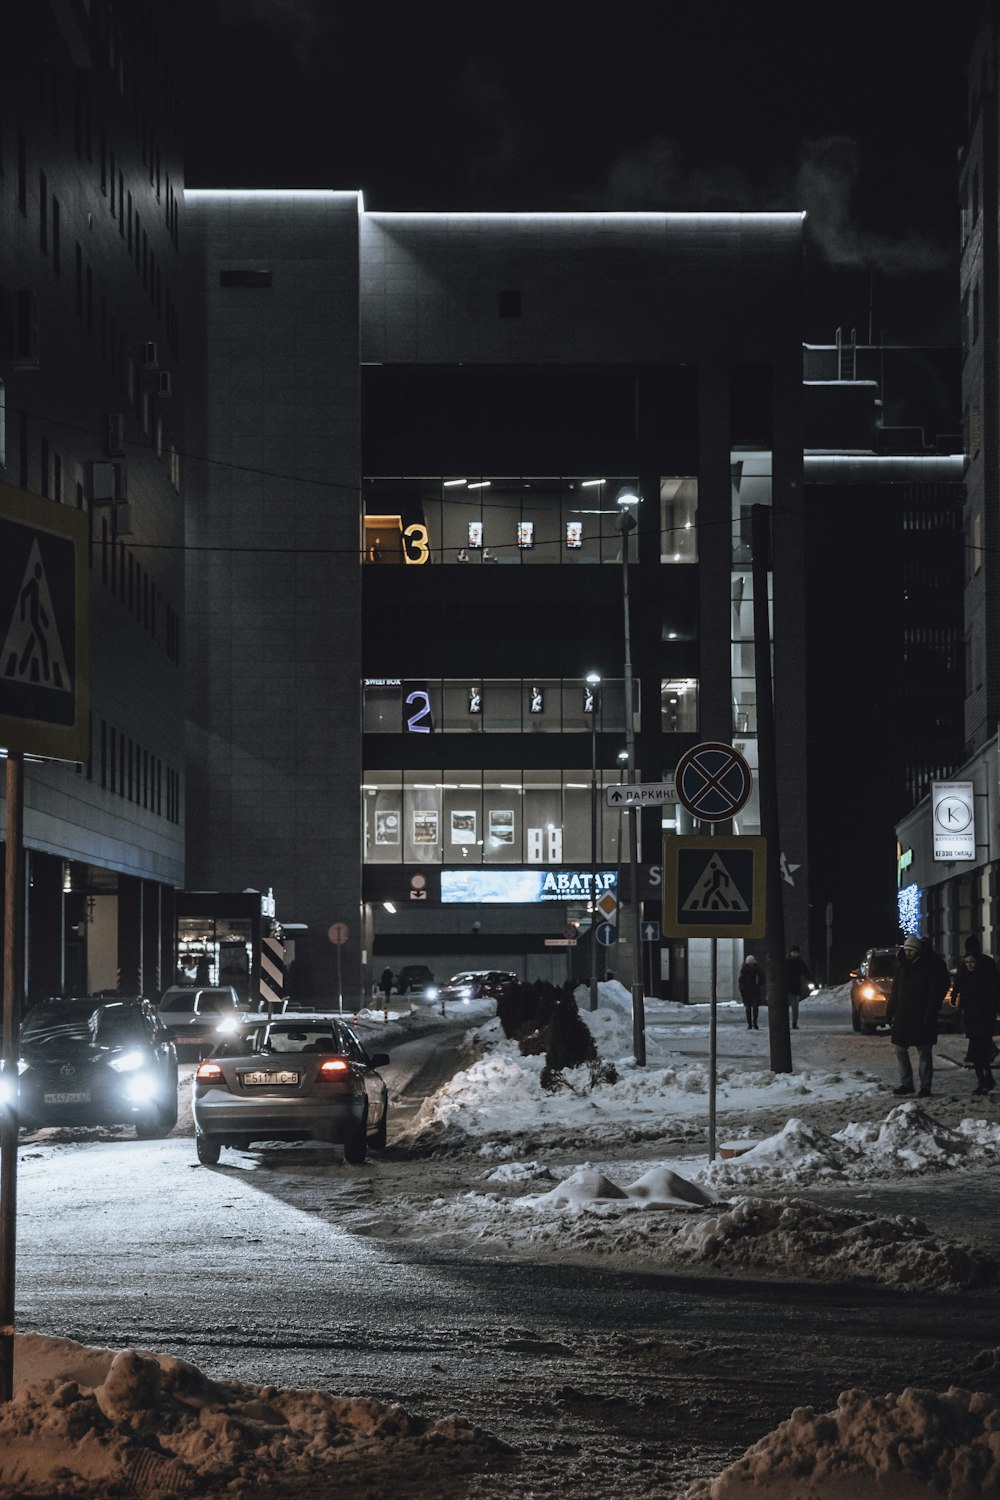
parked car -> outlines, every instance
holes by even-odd
[[[160,1019],[173,1033],[179,1057],[190,1055],[201,1058],[209,1053],[223,1036],[235,1036],[248,1021],[247,1013],[241,1006],[235,989],[227,986],[205,987],[172,986],[165,991],[160,1002],[158,1012]]]
[[[397,974],[394,987],[399,994],[421,995],[427,999],[432,1000],[437,998],[438,992],[434,982],[434,975],[428,966],[417,964],[403,966]]]
[[[851,998],[852,1028],[857,1032],[873,1033],[881,1026],[888,1026],[886,1011],[897,962],[897,947],[869,949],[857,971],[851,973]],[[959,1013],[951,1001],[950,986],[938,1013],[938,1028],[944,1030],[958,1029],[961,1023]]]
[[[176,1125],[178,1109],[176,1050],[166,1027],[161,1023],[151,1002],[143,996],[106,997],[59,998],[42,1002],[30,1010],[21,1027],[18,1090],[20,1122],[29,1128],[57,1125],[93,1125],[134,1124],[140,1140],[163,1137]]]
[[[376,1069],[390,1060],[382,1051],[369,1055],[351,1028],[337,1019],[282,1020],[261,1023],[237,1039],[225,1042],[200,1063],[195,1075],[193,1107],[198,1160],[204,1164],[218,1163],[222,1146],[247,1149],[254,1140],[319,1140],[342,1144],[347,1161],[355,1165],[364,1162],[369,1142],[377,1149],[386,1146],[388,1107],[386,1084]]]
[[[509,971],[487,970],[478,971],[462,971],[452,976],[447,983],[440,988],[439,995],[442,1001],[458,1001],[467,1002],[475,999],[488,998],[497,998],[505,986],[517,982],[517,975]]]

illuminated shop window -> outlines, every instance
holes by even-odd
[[[591,806],[597,805],[597,859],[603,863],[615,862],[625,834],[621,812],[605,807],[604,788],[620,781],[620,769],[598,770],[594,797],[590,768],[577,770],[471,770],[365,771],[362,786],[364,842],[364,860],[366,864],[525,865],[587,864],[591,858]]]
[[[691,476],[667,476],[660,479],[660,559],[662,563],[692,563],[698,560],[697,530],[698,478]]]
[[[615,499],[621,490],[638,490],[635,476],[576,476],[572,477],[467,475],[420,478],[366,478],[364,485],[361,556],[365,564],[419,567],[439,563],[471,566],[556,564],[581,565],[621,562],[620,510]],[[697,557],[694,524],[697,501],[697,482],[689,478],[670,478],[661,483],[661,518],[666,515],[678,560],[693,561]]]

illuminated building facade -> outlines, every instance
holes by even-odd
[[[801,215],[439,215],[367,213],[353,192],[197,192],[187,194],[199,352],[191,370],[187,472],[189,699],[188,887],[209,891],[273,886],[283,916],[295,923],[295,991],[330,994],[334,956],[326,929],[341,921],[351,932],[340,956],[351,993],[389,967],[426,961],[440,979],[457,969],[497,967],[558,980],[590,963],[564,942],[576,921],[585,933],[592,874],[627,900],[621,812],[606,806],[605,788],[621,780],[624,718],[622,495],[638,496],[628,543],[637,780],[668,780],[682,752],[702,739],[732,741],[757,758],[748,516],[755,501],[774,506],[773,612],[783,836],[789,860],[807,871],[805,793],[800,282]],[[648,943],[642,972],[660,993],[697,994],[704,982],[698,945]],[[651,807],[640,816],[643,918],[658,920],[661,834],[683,829],[685,814]],[[792,929],[805,933],[805,880],[787,892]],[[627,979],[634,959],[621,941],[601,962]],[[738,819],[741,832],[758,830],[755,798]],[[600,813],[592,842],[593,782]]]

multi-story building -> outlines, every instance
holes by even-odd
[[[79,764],[29,759],[24,778],[24,830],[28,887],[27,975],[30,995],[113,986],[156,988],[173,967],[174,890],[183,884],[184,712],[182,686],[183,520],[179,499],[182,305],[181,250],[183,187],[176,114],[179,79],[171,51],[170,5],[38,2],[0,9],[0,480],[40,517],[66,506],[86,517],[90,578],[90,752]],[[20,669],[4,652],[4,681]],[[6,644],[14,617],[0,621]]]
[[[623,544],[627,551],[637,777],[669,779],[681,753],[699,740],[735,741],[755,761],[756,732],[749,537],[752,503],[774,505],[773,617],[783,836],[793,862],[806,866],[803,597],[800,281],[801,215],[439,215],[366,213],[357,193],[193,191],[186,200],[200,331],[189,405],[187,632],[190,688],[188,885],[207,890],[271,889],[294,936],[297,992],[330,994],[338,958],[350,992],[386,967],[423,960],[439,973],[473,965],[564,977],[568,949],[548,945],[588,921],[592,875],[613,888],[623,861],[622,814],[605,806],[604,787],[619,781],[625,736]],[[674,994],[699,993],[704,944],[648,945],[643,972]],[[646,917],[657,918],[661,837],[686,815],[642,814],[640,866]],[[787,893],[793,931],[806,932],[805,884]],[[626,975],[634,962],[621,941],[601,963]],[[622,539],[620,501],[631,494],[635,528]],[[744,833],[758,828],[756,799],[738,819]],[[334,923],[349,928],[343,948],[326,940]]]

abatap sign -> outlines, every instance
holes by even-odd
[[[975,821],[974,784],[970,782],[934,782],[932,786],[933,855],[935,861],[947,862],[975,859]]]

